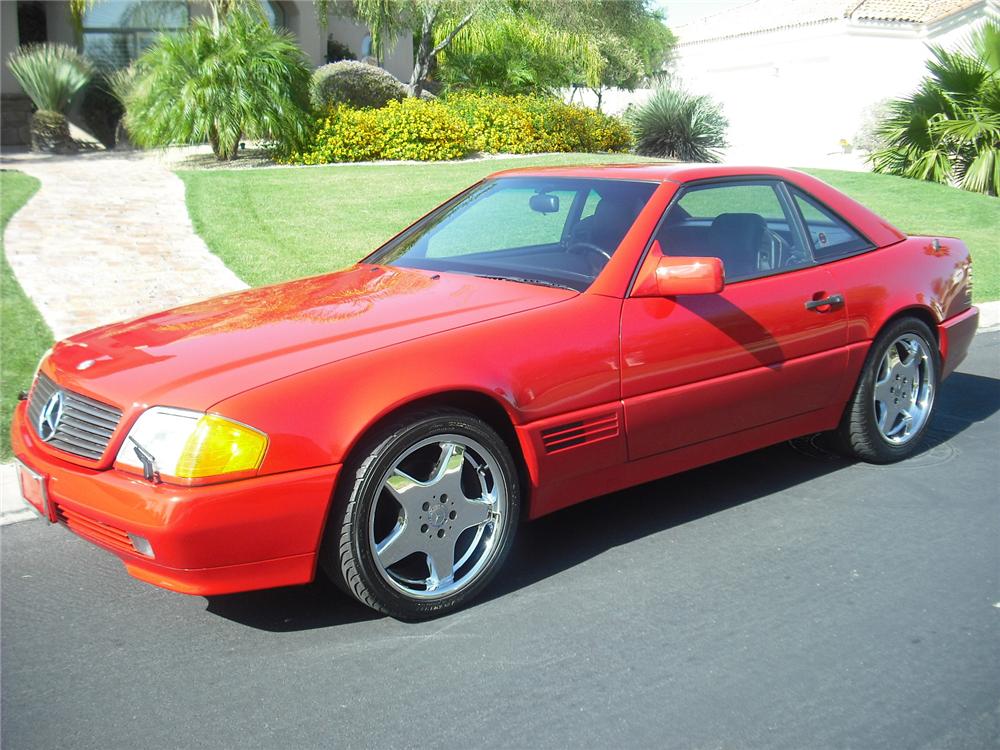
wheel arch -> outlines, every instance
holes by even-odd
[[[873,342],[886,329],[898,321],[904,318],[915,318],[926,324],[930,330],[934,339],[934,343],[938,350],[939,355],[943,354],[940,350],[940,337],[938,329],[939,321],[930,308],[923,306],[913,305],[908,307],[898,310],[889,317],[884,320],[872,338]]]
[[[471,389],[451,389],[419,396],[393,405],[366,425],[350,443],[344,457],[345,463],[353,459],[367,437],[389,422],[406,412],[435,407],[450,407],[472,414],[494,429],[508,447],[516,465],[521,486],[523,517],[530,517],[530,476],[525,448],[530,450],[530,446],[524,446],[518,437],[511,414],[499,400],[484,392]]]

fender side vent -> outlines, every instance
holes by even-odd
[[[583,421],[578,421],[546,429],[541,432],[541,437],[547,453],[551,454],[614,437],[619,436],[619,421],[617,413],[611,413]]]

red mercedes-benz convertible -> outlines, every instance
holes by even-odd
[[[57,344],[42,362],[27,401],[17,407],[12,430],[23,493],[42,515],[119,556],[132,576],[175,591],[208,595],[310,582],[322,570],[363,603],[397,617],[416,620],[448,611],[470,600],[500,571],[519,523],[596,496],[805,434],[824,432],[849,456],[882,464],[913,453],[931,418],[936,389],[965,355],[977,325],[969,253],[959,239],[907,236],[859,204],[811,176],[780,169],[648,164],[642,165],[518,170],[494,175],[455,196],[348,270],[219,298],[83,333]]]

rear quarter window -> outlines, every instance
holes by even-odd
[[[848,256],[871,249],[873,245],[849,225],[815,200],[796,189],[790,189],[794,202],[801,214],[812,245],[814,259],[820,263]]]

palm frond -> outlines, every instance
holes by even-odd
[[[957,144],[971,143],[984,139],[1000,142],[1000,113],[993,112],[981,107],[971,107],[963,112],[964,116],[960,119],[954,119],[940,118],[929,125],[931,131],[943,138],[954,139]]]
[[[974,159],[968,164],[961,179],[961,186],[967,190],[997,196],[1000,185],[1000,146],[996,145],[979,150],[976,154]]]
[[[964,53],[968,56],[980,59],[988,70],[995,76],[1000,75],[1000,24],[995,20],[990,20],[973,33],[967,42],[962,48]]]

